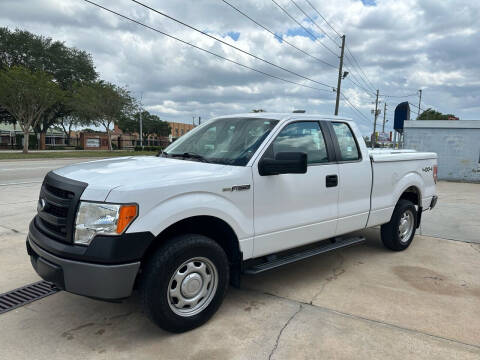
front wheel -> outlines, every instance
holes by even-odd
[[[386,223],[381,226],[381,238],[385,247],[391,250],[398,251],[406,250],[411,243],[414,237],[417,225],[417,210],[414,204],[410,201],[401,199],[397,204],[393,212],[390,222]]]
[[[221,247],[213,240],[201,235],[188,234],[172,238],[155,252],[148,262],[143,270],[140,289],[143,304],[147,314],[159,327],[172,332],[184,332],[197,327],[209,320],[221,305],[229,283],[229,266],[227,256]]]

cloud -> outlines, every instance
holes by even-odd
[[[331,89],[282,71],[186,28],[127,0],[96,0],[102,5],[230,59],[282,78],[326,90],[318,91],[274,79],[224,61],[150,30],[124,20],[80,0],[25,0],[21,1],[3,0],[0,4],[0,26],[24,29],[60,40],[91,53],[102,78],[127,87],[142,101],[146,108],[166,120],[191,122],[192,116],[210,117],[262,108],[271,111],[290,111],[303,108],[309,113],[333,114],[336,96]],[[361,116],[342,99],[340,114],[355,119],[365,135],[372,130],[372,94],[378,87],[383,95],[409,95],[423,88],[422,108],[433,107],[445,113],[453,113],[463,118],[480,118],[479,63],[479,26],[480,4],[470,1],[402,0],[361,0],[310,0],[340,34],[345,34],[348,48],[345,66],[350,78],[368,89],[367,93],[348,80],[342,82],[342,91],[367,119]],[[228,0],[232,4],[302,50],[331,64],[333,68],[297,51],[251,22],[221,1],[209,0],[198,2],[151,1],[147,4],[244,50],[317,81],[336,88],[338,57],[325,50],[322,44],[338,52],[339,38],[305,1],[296,1],[337,43],[331,41],[293,5],[285,0],[277,0],[289,13],[319,39],[314,39],[271,2]],[[386,116],[393,118],[393,109],[403,98],[387,98],[389,112]],[[350,54],[355,56],[369,80],[367,85]],[[410,97],[410,101],[417,103],[418,98]]]

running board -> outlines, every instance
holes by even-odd
[[[310,249],[284,256],[275,257],[275,255],[267,256],[273,259],[260,264],[254,265],[244,270],[244,274],[257,274],[272,269],[317,255],[337,249],[346,247],[366,241],[365,237],[356,236],[358,237],[344,238],[336,238],[332,240],[332,242],[323,241],[319,246]]]

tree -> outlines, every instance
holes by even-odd
[[[431,108],[428,108],[428,109],[422,112],[417,118],[417,120],[445,120],[458,119],[455,115],[451,114],[443,114]]]
[[[153,114],[149,124],[149,130],[150,134],[153,134],[157,136],[165,137],[171,134],[171,128],[167,121],[162,121],[158,116],[154,115]]]
[[[16,119],[4,108],[0,105],[0,123],[7,123],[14,124],[16,123]]]
[[[71,133],[73,127],[88,124],[88,122],[84,122],[79,118],[73,114],[72,114],[68,116],[62,116],[60,119],[59,124],[65,134],[66,138],[66,145],[70,145]]]
[[[51,76],[41,71],[31,71],[23,67],[15,66],[6,70],[0,70],[0,103],[2,108],[6,109],[19,123],[24,135],[24,145],[23,152],[28,153],[29,134],[30,129],[37,125],[41,118],[48,109],[56,103],[62,100],[63,92],[53,80]]]
[[[0,69],[6,69],[16,66],[22,66],[33,71],[43,71],[51,75],[60,88],[68,93],[72,91],[75,83],[86,83],[96,80],[97,76],[91,55],[78,49],[67,47],[64,43],[57,41],[22,30],[11,31],[3,26],[0,30]],[[42,140],[48,128],[60,122],[63,117],[71,118],[71,109],[62,102],[57,102],[44,112],[41,118],[34,127],[34,131],[40,133]]]
[[[117,119],[129,116],[134,110],[136,106],[134,100],[130,95],[128,91],[122,88],[107,82],[97,81],[90,84],[82,85],[76,88],[72,97],[71,103],[73,110],[80,120],[84,122],[90,122],[98,126],[104,127],[108,137],[109,149],[112,150],[111,135],[111,127]]]
[[[121,117],[117,123],[120,129],[125,133],[139,133],[140,129],[140,115],[142,118],[142,136],[147,139],[150,135],[157,136],[168,136],[171,131],[170,126],[167,121],[162,121],[158,116],[150,113],[144,110],[140,112],[136,112],[133,116]]]
[[[22,66],[31,70],[40,70],[50,74],[63,89],[72,85],[77,82],[85,82],[94,81],[98,75],[95,70],[91,55],[83,51],[73,48],[67,47],[64,43],[57,41],[22,30],[17,29],[12,32],[8,28],[4,27],[0,29],[0,68],[10,68],[14,66]]]

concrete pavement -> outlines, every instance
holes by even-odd
[[[422,227],[424,236],[417,236],[408,251],[396,253],[385,250],[379,241],[377,228],[365,231],[368,240],[365,244],[322,255],[256,276],[244,276],[242,290],[230,289],[224,304],[212,320],[199,329],[180,335],[166,333],[152,325],[142,312],[137,294],[121,304],[107,303],[61,292],[7,313],[0,315],[0,346],[2,357],[10,359],[131,359],[316,359],[433,359],[480,359],[480,244],[475,244],[480,212],[480,184],[441,183],[439,187],[439,205],[431,214],[426,213]],[[29,262],[24,245],[28,224],[34,214],[42,175],[57,165],[57,160],[17,161],[8,168],[17,170],[0,172],[0,183],[11,183],[0,188],[0,293],[39,280]]]

